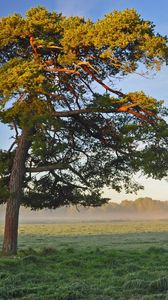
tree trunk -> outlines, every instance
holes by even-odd
[[[28,152],[31,145],[29,138],[30,134],[30,130],[24,128],[20,137],[19,135],[18,141],[18,145],[16,149],[16,153],[14,158],[13,165],[11,172],[10,180],[9,185],[9,197],[7,202],[5,222],[4,238],[2,252],[6,255],[13,255],[17,253],[18,226],[19,214],[20,203],[23,191],[23,187],[25,174],[25,164]]]

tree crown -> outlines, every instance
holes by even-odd
[[[2,18],[0,24],[0,116],[1,122],[8,123],[16,132],[15,145],[19,145],[19,131],[26,127],[33,128],[32,134],[28,137],[31,141],[31,147],[26,162],[27,174],[25,180],[25,192],[22,202],[35,208],[50,207],[56,207],[64,204],[77,203],[97,205],[107,200],[100,198],[100,190],[105,186],[110,186],[119,191],[124,184],[127,191],[138,189],[138,185],[131,182],[131,176],[135,171],[142,169],[143,155],[139,156],[138,143],[150,137],[154,144],[159,135],[154,133],[154,124],[159,123],[159,127],[166,126],[164,121],[157,121],[156,114],[160,112],[162,103],[140,91],[133,91],[127,94],[120,90],[116,89],[112,82],[113,78],[120,78],[139,70],[139,66],[144,65],[147,70],[154,69],[159,70],[162,64],[167,62],[168,49],[166,37],[154,33],[154,26],[151,22],[143,20],[139,14],[133,9],[127,9],[123,11],[114,11],[96,22],[79,17],[66,17],[55,12],[50,12],[41,6],[29,10],[24,18],[18,14]],[[6,164],[0,163],[1,182],[3,193],[2,200],[6,192],[13,158],[15,153],[15,148],[11,148],[9,152],[0,152],[0,162],[6,157]],[[153,167],[149,166],[143,169],[145,173],[153,172]],[[39,172],[45,172],[42,178],[31,174]]]

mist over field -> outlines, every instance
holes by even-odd
[[[134,201],[124,200],[120,203],[113,202],[109,202],[109,203],[100,207],[95,208],[91,207],[88,208],[71,206],[72,207],[62,207],[55,210],[50,210],[48,209],[44,210],[32,211],[28,208],[21,207],[20,214],[20,223],[58,223],[81,222],[91,222],[102,221],[104,222],[122,220],[143,220],[168,219],[168,201],[151,200],[153,199],[146,197],[144,198],[139,198]],[[0,223],[4,223],[5,211],[5,206],[0,206]]]

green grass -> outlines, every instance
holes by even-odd
[[[72,224],[21,225],[19,239],[19,252],[17,256],[13,257],[0,257],[0,300],[20,299],[25,300],[115,300],[119,299],[124,300],[139,300],[168,299],[168,222],[132,222],[93,224]]]

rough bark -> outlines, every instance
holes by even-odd
[[[2,252],[6,255],[13,255],[17,253],[18,226],[19,215],[20,201],[22,196],[23,190],[23,186],[25,174],[25,164],[27,156],[28,151],[31,145],[29,138],[30,130],[26,129],[23,129],[22,133],[19,138],[18,143],[11,173],[9,185],[9,197],[7,202],[5,222],[4,237]]]

